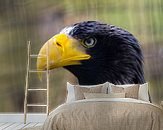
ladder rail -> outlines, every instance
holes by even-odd
[[[49,114],[49,40],[48,43],[46,50],[47,48],[46,52],[47,58],[46,56],[47,60],[47,77],[46,75],[47,79],[47,103],[46,112],[48,116]]]
[[[31,50],[30,45],[30,41],[28,41],[28,46],[27,50],[28,48],[27,55],[28,53],[27,58],[27,66],[26,79],[25,89],[25,93],[24,106],[24,123],[26,123],[27,113],[27,106],[26,108],[27,104],[27,97],[28,91],[29,81],[28,83],[29,79],[29,74],[30,60],[30,48]]]

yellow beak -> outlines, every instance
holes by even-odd
[[[71,65],[76,65],[81,64],[80,61],[82,60],[86,60],[90,58],[91,56],[85,53],[85,49],[84,48],[80,43],[79,41],[65,34],[60,34],[56,35],[46,42],[41,49],[40,49],[38,58],[37,59],[37,70],[44,70],[48,68],[49,69],[54,69],[54,68],[66,66]]]

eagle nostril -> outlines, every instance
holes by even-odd
[[[60,47],[62,47],[60,43],[56,42],[56,45]]]

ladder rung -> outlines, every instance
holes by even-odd
[[[30,70],[28,71],[33,73],[36,72],[47,72],[47,70]]]
[[[28,89],[28,91],[46,91],[48,89]]]
[[[31,106],[42,107],[46,107],[48,105],[40,104],[27,104],[27,106]]]
[[[42,58],[44,58],[48,56],[46,55],[41,55],[31,54],[30,57],[37,58],[37,57]]]

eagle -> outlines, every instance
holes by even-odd
[[[145,83],[143,68],[143,56],[140,45],[137,39],[129,32],[119,27],[112,25],[103,23],[96,21],[86,21],[78,23],[68,26],[61,30],[59,34],[57,34],[47,41],[39,51],[39,55],[48,55],[48,57],[40,58],[37,58],[37,69],[40,70],[51,69],[57,68],[59,67],[63,67],[68,70],[76,76],[80,85],[92,85],[99,84],[103,83],[107,81],[116,84],[141,84]],[[47,58],[49,62],[47,63]]]

